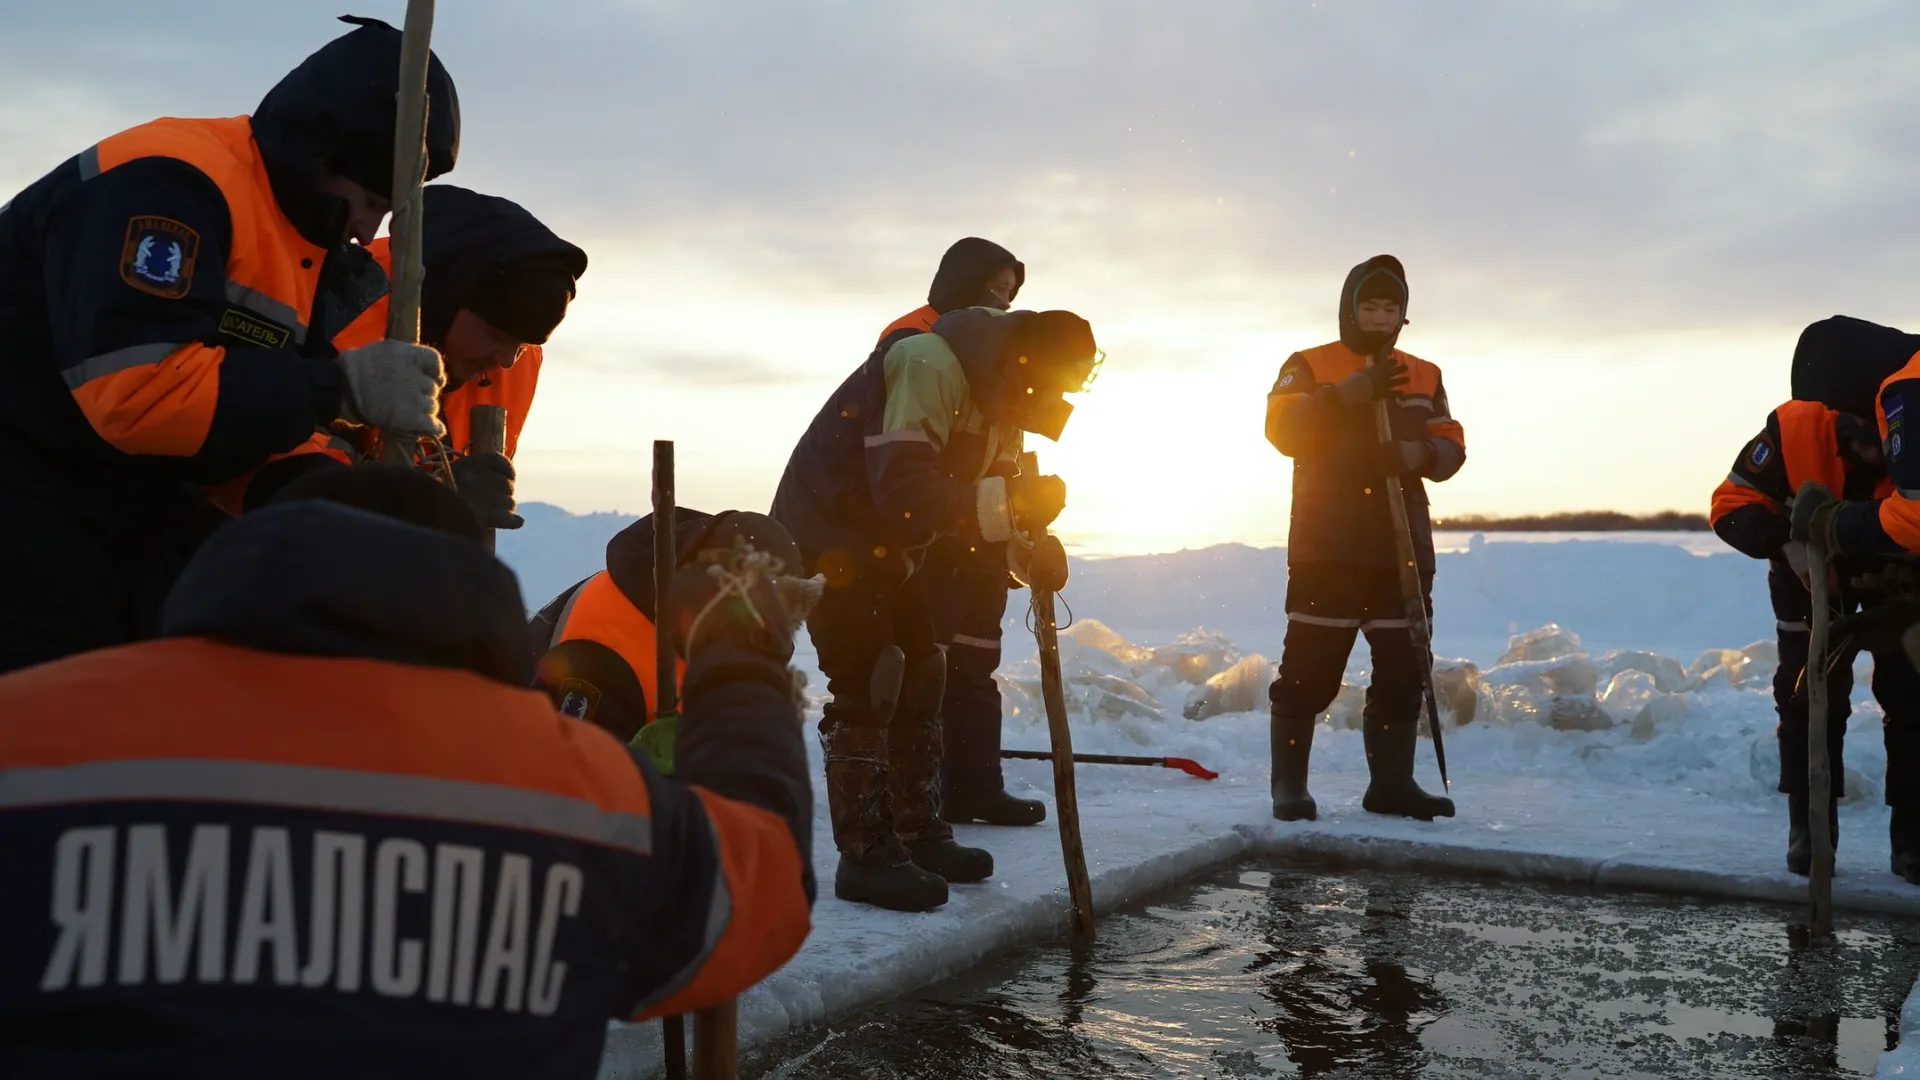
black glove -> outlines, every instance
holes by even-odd
[[[801,556],[786,530],[769,516],[744,512],[722,514],[691,551],[683,554],[670,588],[674,639],[679,654],[690,661],[704,648],[721,643],[763,654],[786,664],[791,658],[798,627],[824,587],[824,580],[799,578]]]
[[[1066,502],[1066,486],[1063,480],[1055,475],[1028,476],[1023,474],[1007,479],[1008,500],[1018,527],[1033,530],[1044,529],[1051,525],[1063,510]]]
[[[1357,408],[1374,400],[1398,397],[1409,379],[1405,365],[1394,361],[1375,361],[1371,366],[1361,368],[1343,379],[1333,387],[1334,397],[1347,408]]]
[[[1401,440],[1377,444],[1376,465],[1387,476],[1402,476],[1420,473],[1431,464],[1432,450],[1425,441]]]
[[[496,529],[519,529],[525,522],[515,513],[514,482],[516,474],[512,462],[503,455],[483,452],[461,456],[452,462],[452,471],[458,494],[466,501],[484,527]]]
[[[1818,547],[1831,554],[1837,554],[1841,551],[1837,538],[1837,515],[1844,505],[1828,488],[1810,481],[1801,486],[1795,497],[1791,515],[1790,538]]]

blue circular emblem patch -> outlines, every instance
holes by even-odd
[[[1761,442],[1756,444],[1750,457],[1751,464],[1755,468],[1763,467],[1770,457],[1771,450],[1768,444]]]

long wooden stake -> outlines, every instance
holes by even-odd
[[[653,450],[652,500],[654,557],[656,698],[652,722],[673,722],[677,714],[677,674],[672,635],[670,592],[672,579],[677,568],[675,466],[674,443],[670,440],[655,440]],[[665,1071],[669,1080],[685,1080],[687,1073],[686,1022],[682,1014],[662,1017],[663,1050],[665,1055]]]
[[[678,567],[674,443],[668,439],[654,441],[653,482],[654,571],[656,630],[656,704],[654,722],[677,718],[677,658],[672,644],[670,595],[672,579]],[[730,1000],[693,1014],[693,1076],[698,1080],[734,1080],[738,1071],[737,1002]],[[684,1016],[663,1017],[663,1038],[668,1077],[686,1077],[686,1029]]]
[[[470,407],[469,414],[470,453],[489,453],[504,456],[507,412],[504,406],[480,404]],[[495,550],[495,530],[486,527],[483,531],[483,542],[489,551]]]
[[[421,193],[428,162],[426,135],[429,104],[427,88],[435,0],[408,0],[403,29],[397,103],[392,188],[393,213],[390,227],[391,281],[386,338],[411,343],[419,343],[420,300],[424,274],[421,251],[422,203]],[[382,432],[382,462],[411,466],[418,432]]]
[[[1811,632],[1804,676],[1808,700],[1809,823],[1812,845],[1812,861],[1809,874],[1811,935],[1815,942],[1830,938],[1833,931],[1832,879],[1834,870],[1831,815],[1832,767],[1828,750],[1828,683],[1826,672],[1831,616],[1828,582],[1829,557],[1823,546],[1809,543],[1808,554],[1812,608]]]
[[[1072,909],[1072,933],[1077,944],[1090,944],[1095,938],[1095,919],[1078,813],[1072,743],[1067,718],[1057,641],[1054,593],[1034,586],[1032,600],[1041,669],[1043,697],[1049,725],[1058,820]]]
[[[1411,529],[1401,477],[1389,473],[1384,480],[1394,535],[1404,612],[1415,653],[1421,667],[1424,709],[1426,713],[1443,790],[1450,790],[1442,732],[1434,686],[1431,629],[1427,613],[1424,591],[1419,575]],[[1394,442],[1389,402],[1379,398],[1374,404],[1376,434],[1382,444]]]

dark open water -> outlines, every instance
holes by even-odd
[[[1221,871],[1102,920],[1099,942],[1083,957],[1062,946],[1037,948],[994,962],[929,990],[783,1042],[753,1057],[743,1075],[782,1080],[817,1077],[922,1080],[1089,1077],[1562,1078],[1826,1078],[1871,1076],[1875,1059],[1894,1039],[1899,1008],[1920,969],[1920,924],[1841,912],[1834,946],[1809,950],[1791,925],[1804,914],[1796,909],[1497,881],[1350,870],[1247,865]]]

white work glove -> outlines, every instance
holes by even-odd
[[[440,354],[431,347],[392,340],[382,340],[341,353],[339,360],[346,377],[347,393],[342,401],[345,419],[396,434],[445,436],[447,430],[438,418],[439,394],[446,381]]]

